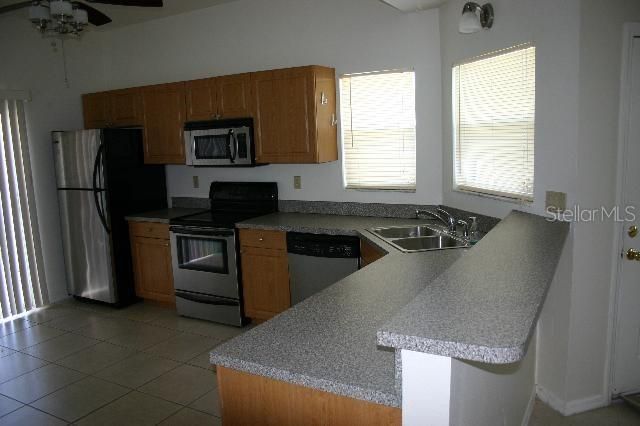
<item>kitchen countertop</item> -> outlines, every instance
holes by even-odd
[[[493,363],[513,362],[521,358],[531,335],[568,232],[569,224],[551,223],[538,216],[517,212],[513,212],[473,248],[412,253],[402,253],[368,232],[366,228],[430,222],[416,219],[394,219],[291,213],[277,213],[239,223],[237,227],[334,234],[361,235],[387,251],[388,255],[266,322],[214,349],[211,353],[211,362],[222,366],[359,399],[396,407],[401,405],[396,374],[395,349],[408,349]],[[426,311],[436,309],[437,314]]]
[[[178,217],[205,211],[205,209],[183,208],[167,208],[158,210],[142,212],[138,214],[133,214],[125,217],[125,219],[129,221],[146,222],[169,223],[170,220]]]

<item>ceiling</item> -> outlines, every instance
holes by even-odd
[[[109,16],[114,21],[99,28],[106,30],[161,18],[230,2],[235,0],[164,0],[164,6],[161,8],[149,8],[108,5],[85,2]],[[0,6],[4,6],[16,3],[24,0],[0,0]],[[10,13],[13,15],[27,17],[27,8]]]

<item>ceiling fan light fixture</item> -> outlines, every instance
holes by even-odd
[[[73,7],[71,2],[64,0],[58,0],[54,1],[50,1],[49,5],[50,9],[50,14],[55,17],[61,19],[69,18],[73,17]]]
[[[87,11],[82,9],[77,8],[73,10],[73,20],[76,25],[83,26],[87,26],[88,24],[88,15]]]
[[[29,18],[31,22],[37,25],[45,24],[51,21],[51,17],[50,15],[49,8],[40,4],[36,4],[38,5],[33,5],[29,7]]]

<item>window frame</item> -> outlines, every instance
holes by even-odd
[[[535,200],[535,184],[536,180],[535,165],[536,152],[535,136],[536,118],[537,72],[537,62],[534,66],[534,73],[536,73],[536,78],[534,78],[534,114],[533,125],[534,129],[533,146],[533,153],[534,163],[532,185],[532,195],[528,195],[495,191],[484,188],[478,188],[470,186],[460,185],[456,182],[457,174],[457,150],[459,138],[458,137],[460,124],[458,118],[458,102],[456,99],[456,88],[457,80],[455,75],[457,67],[474,62],[499,56],[524,49],[535,48],[534,58],[537,60],[537,50],[535,44],[531,42],[527,42],[505,48],[493,51],[459,61],[453,63],[451,67],[451,102],[452,154],[451,159],[452,163],[451,187],[452,191],[469,195],[473,195],[485,198],[514,203],[532,205]]]
[[[397,68],[374,71],[347,73],[340,74],[338,78],[338,100],[340,108],[340,134],[342,169],[342,179],[343,189],[347,191],[370,192],[410,193],[416,193],[417,187],[417,177],[418,173],[417,166],[418,162],[417,153],[417,127],[416,96],[417,92],[416,87],[416,75],[415,68]],[[391,186],[385,187],[378,187],[372,186],[370,187],[349,185],[347,181],[347,157],[345,149],[344,127],[342,117],[342,108],[343,78],[347,77],[389,74],[400,74],[403,73],[413,73],[414,106],[413,110],[414,118],[415,146],[415,151],[414,155],[415,161],[415,184],[411,187],[395,187]]]

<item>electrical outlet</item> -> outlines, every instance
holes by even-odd
[[[193,188],[197,189],[198,187],[199,189],[199,177],[197,175],[193,175],[195,176],[192,176],[193,182]]]
[[[301,176],[294,176],[294,189],[300,190],[302,188],[301,181]]]
[[[566,210],[566,193],[562,192],[546,191],[546,195],[545,204],[546,210],[550,211],[561,212]]]

